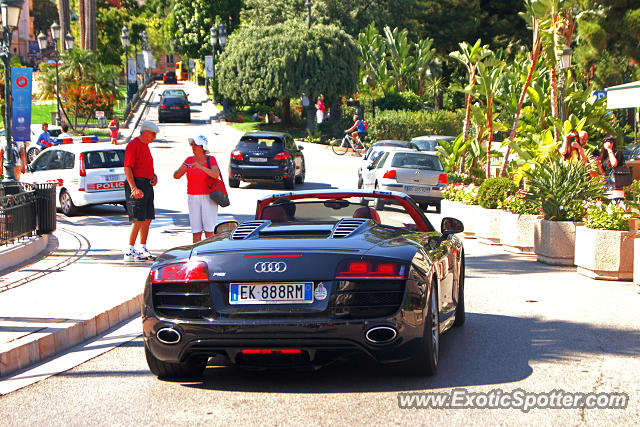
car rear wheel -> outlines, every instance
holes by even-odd
[[[233,188],[238,188],[240,184],[240,180],[239,179],[229,178],[228,183],[229,181],[229,186]]]
[[[405,362],[403,366],[409,374],[421,376],[434,376],[437,372],[439,361],[439,342],[440,338],[439,327],[439,314],[437,288],[437,283],[434,277],[432,283],[432,287],[428,303],[428,311],[425,323],[422,342],[412,358],[409,361]]]
[[[149,368],[154,375],[161,378],[196,378],[201,377],[206,366],[207,359],[195,359],[184,362],[178,363],[165,362],[157,359],[145,345],[145,355]]]
[[[305,180],[306,172],[306,168],[304,160],[302,163],[301,171],[300,175],[296,176],[295,183],[298,184],[303,184]]]
[[[77,212],[77,208],[74,204],[69,193],[65,190],[62,190],[60,194],[60,207],[63,213],[67,216],[73,216]]]
[[[435,212],[438,214],[442,213],[441,212],[441,201],[437,201],[435,205]]]
[[[383,211],[384,209],[385,204],[383,199],[379,198],[376,198],[375,201],[375,209],[379,211]],[[377,183],[376,182],[375,189],[375,190],[379,190]]]
[[[465,268],[465,263],[464,254],[463,252],[460,266],[459,279],[458,281],[459,283],[457,302],[455,314],[454,326],[458,327],[464,325],[466,318],[464,295]]]
[[[293,190],[295,187],[295,181],[293,176],[289,176],[289,177],[284,179],[283,182],[284,184],[284,188],[288,190]]]

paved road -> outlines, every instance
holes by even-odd
[[[327,367],[317,372],[247,372],[230,367],[209,367],[202,382],[159,382],[147,369],[140,338],[68,371],[0,398],[0,425],[83,424],[179,424],[324,425],[328,424],[377,425],[440,424],[637,425],[640,414],[640,357],[639,289],[628,283],[600,282],[581,277],[571,270],[543,266],[524,256],[515,256],[470,240],[464,242],[467,254],[467,324],[442,338],[440,372],[433,378],[413,378],[361,361]],[[561,389],[574,392],[626,392],[630,397],[628,409],[535,409],[527,413],[517,409],[398,409],[398,392],[448,392],[461,387],[475,393],[501,389],[506,392],[517,389],[538,393]],[[226,171],[228,154],[237,137],[220,126],[164,125],[160,142],[151,145],[160,179],[157,189],[160,225],[152,230],[150,246],[162,247],[164,235],[189,240],[186,217],[185,182],[172,180],[171,174],[189,152],[186,135],[204,130],[217,134],[214,153]],[[354,158],[339,158],[320,147],[306,147],[308,182],[300,188],[355,187]],[[71,221],[106,248],[118,248],[127,226],[115,224],[123,220],[121,208],[91,208]],[[254,211],[255,198],[279,188],[243,184],[243,188],[231,190],[232,205],[221,213],[243,218]],[[435,224],[439,217],[430,215]]]

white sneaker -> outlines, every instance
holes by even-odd
[[[126,262],[144,262],[148,260],[149,259],[138,252],[134,250],[135,251],[128,251],[124,254],[123,261]]]
[[[148,260],[154,261],[156,258],[155,256],[150,253],[147,249],[143,249],[139,251],[136,251],[139,255],[144,257]]]

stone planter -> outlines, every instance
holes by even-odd
[[[576,229],[575,244],[575,263],[578,273],[595,279],[610,280],[632,280],[634,263],[634,242],[629,237],[635,233],[631,231],[596,230],[579,225]]]
[[[464,224],[463,218],[463,214],[462,209],[464,209],[464,205],[460,202],[447,200],[441,200],[441,211],[442,217],[452,217],[461,220]]]
[[[471,205],[461,204],[461,211],[462,217],[461,219],[464,225],[464,229],[463,236],[471,239],[476,238],[476,225],[477,211],[481,208],[477,205]]]
[[[500,222],[500,241],[506,251],[517,253],[523,253],[534,254],[534,232],[535,223],[540,221],[541,217],[537,215],[520,215],[502,211]]]
[[[478,240],[481,243],[492,245],[500,245],[500,220],[502,211],[498,209],[487,209],[480,207],[476,211],[477,217],[476,215],[475,233]]]
[[[639,285],[640,285],[640,238],[635,238],[637,239],[633,239],[634,243],[634,254],[633,259],[634,257],[633,268],[633,283]]]
[[[573,266],[575,254],[575,230],[577,225],[582,225],[582,223],[567,221],[550,221],[545,219],[535,222],[534,231],[534,247],[538,262],[553,265],[562,265]]]

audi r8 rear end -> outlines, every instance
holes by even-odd
[[[434,230],[412,200],[402,193],[324,191],[309,193],[303,192],[274,195],[259,201],[255,220],[238,225],[234,230],[195,245],[176,248],[158,257],[151,270],[144,291],[143,324],[147,361],[153,373],[162,377],[183,377],[201,374],[209,358],[217,355],[234,364],[251,367],[279,367],[320,366],[358,354],[367,355],[381,363],[405,363],[417,374],[433,374],[437,371],[440,333],[452,326],[464,322],[463,286],[464,280],[464,257],[462,245],[454,234],[462,230],[462,223],[452,218],[445,218],[440,232]],[[369,205],[368,196],[382,197],[399,208],[393,215],[385,213],[381,216]]]

